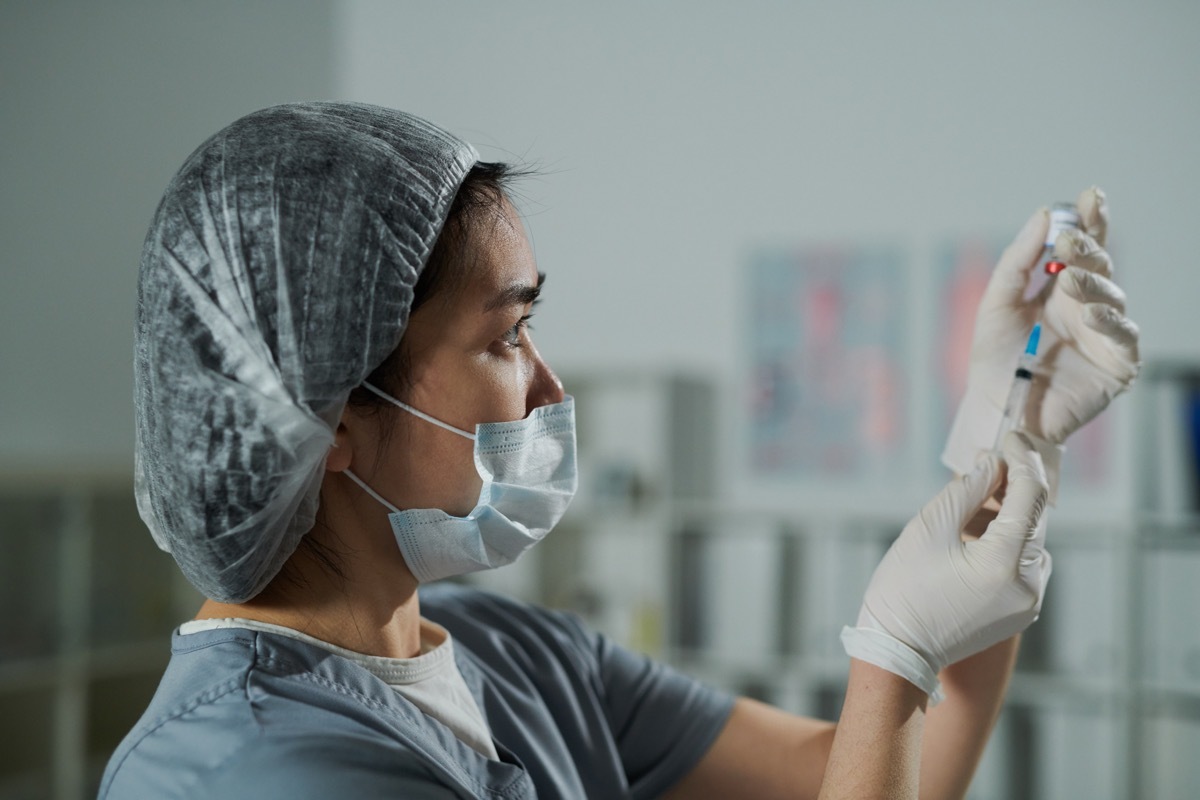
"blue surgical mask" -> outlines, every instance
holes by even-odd
[[[439,509],[399,510],[348,469],[345,474],[391,511],[389,519],[403,557],[416,578],[422,583],[510,564],[546,535],[562,517],[577,488],[577,474],[574,399],[569,396],[559,403],[538,407],[527,417],[518,421],[478,424],[474,434],[458,429],[398,400],[366,382],[362,386],[417,417],[474,441],[474,463],[483,483],[476,506],[466,517],[455,517]]]

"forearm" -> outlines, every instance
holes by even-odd
[[[846,701],[838,723],[819,796],[820,800],[838,800],[845,797],[860,800],[897,800],[917,797],[922,736],[925,721],[926,695],[906,680],[865,662],[851,659]]]
[[[930,800],[964,797],[1000,711],[1015,663],[1020,639],[1019,634],[946,668],[938,675],[947,699],[929,711],[922,748],[921,781],[921,797]],[[977,539],[996,516],[1003,493],[1002,487],[997,495],[990,498],[962,532],[965,541]]]
[[[1015,636],[944,669],[939,676],[947,699],[928,712],[923,739],[920,773],[921,797],[927,800],[939,800],[964,797],[1001,708],[1016,659],[1020,636]]]

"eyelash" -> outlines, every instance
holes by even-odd
[[[505,333],[503,337],[504,343],[511,347],[522,347],[521,331],[530,327],[528,324],[533,315],[529,314],[522,317],[509,329]]]

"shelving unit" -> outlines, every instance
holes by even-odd
[[[1174,361],[1145,364],[1137,388],[1138,443],[1134,455],[1136,482],[1135,541],[1123,554],[1130,558],[1127,572],[1131,623],[1126,630],[1129,646],[1127,661],[1129,713],[1125,743],[1130,768],[1126,783],[1129,797],[1168,798],[1200,795],[1200,645],[1200,629],[1194,616],[1200,607],[1200,364]]]
[[[688,468],[709,478],[672,487],[680,463],[669,457],[683,446],[712,447],[714,387],[676,376],[632,373],[569,382],[579,399],[581,462],[582,492],[563,525],[524,563],[473,580],[549,605],[572,608],[619,641],[654,655],[710,683],[799,713],[835,719],[842,704],[847,664],[836,634],[855,617],[871,571],[908,518],[871,514],[860,508],[836,512],[782,514],[711,501],[713,472]],[[1136,507],[1099,523],[1052,523],[1054,570],[1040,620],[1026,633],[1009,697],[970,794],[974,800],[1069,798],[1149,800],[1200,796],[1200,631],[1192,618],[1200,597],[1200,515],[1188,505],[1188,467],[1163,463],[1162,444],[1181,434],[1160,429],[1168,418],[1161,392],[1177,397],[1179,386],[1200,386],[1200,365],[1149,365],[1131,395],[1142,425],[1135,440]],[[623,421],[639,435],[596,442],[586,418]],[[710,415],[669,411],[682,398],[710,410]],[[652,424],[664,418],[676,420],[671,428]],[[622,499],[621,486],[638,487]]]
[[[179,620],[192,616],[200,598],[183,581],[169,556],[158,551],[136,513],[130,476],[99,472],[82,472],[55,476],[0,475],[0,553],[0,599],[7,611],[0,623],[0,775],[0,798],[74,800],[95,795],[107,758],[146,707],[169,657],[169,634]]]

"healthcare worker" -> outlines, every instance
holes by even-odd
[[[173,636],[171,662],[148,709],[111,758],[100,789],[101,798],[323,798],[916,797],[962,797],[999,709],[1021,631],[1036,618],[1051,564],[1044,545],[1046,509],[1061,443],[1134,379],[1138,341],[1102,246],[1107,210],[1098,190],[1080,196],[1086,232],[1059,238],[1059,254],[1070,266],[1046,297],[1022,299],[1046,230],[1046,213],[1036,213],[1002,258],[980,313],[967,394],[944,459],[961,473],[912,520],[877,567],[855,626],[842,634],[851,661],[846,705],[837,724],[795,716],[711,689],[587,630],[575,617],[435,580],[510,563],[554,528],[577,486],[573,403],[532,343],[526,322],[543,285],[520,219],[507,196],[508,169],[479,161],[472,147],[428,122],[397,111],[350,103],[305,103],[268,108],[241,119],[199,146],[170,184],[154,216],[141,262],[135,351],[138,505],[156,541],[209,600]],[[1052,370],[1038,374],[1024,433],[1008,434],[1001,459],[990,453],[1014,355],[1039,315],[1056,356]]]

